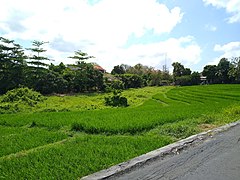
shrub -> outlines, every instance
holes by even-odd
[[[28,88],[19,88],[8,91],[5,95],[3,95],[1,103],[7,103],[20,102],[27,105],[32,106],[36,105],[38,102],[42,102],[44,99],[44,97],[39,93]]]
[[[35,105],[39,102],[42,102],[44,99],[44,97],[39,93],[28,88],[18,88],[7,92],[7,93],[3,95],[1,103],[5,103],[22,102],[30,106],[34,106]]]
[[[126,97],[121,96],[121,91],[117,90],[114,90],[113,93],[113,95],[108,97],[105,97],[105,105],[109,106],[120,107],[126,107],[128,106],[128,102]]]
[[[20,109],[17,103],[4,103],[0,104],[0,114],[9,113],[15,113],[20,111]]]
[[[119,89],[117,90],[124,89],[124,83],[122,81],[118,80],[114,80],[111,84],[111,88],[114,89]]]

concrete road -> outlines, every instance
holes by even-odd
[[[177,180],[240,180],[240,124],[224,132],[220,133],[198,145],[194,147],[191,147],[185,150],[178,155],[168,157],[154,161],[149,164],[129,172],[118,177],[112,177],[112,179],[119,180]]]

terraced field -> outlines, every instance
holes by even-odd
[[[100,108],[94,108],[94,110],[75,110],[68,112],[39,112],[11,114],[0,114],[0,179],[75,179],[121,162],[165,145],[203,130],[236,120],[240,117],[240,85],[210,85],[208,86],[174,87],[156,87],[144,102],[136,101],[139,105],[131,105],[126,108],[104,108],[101,104]],[[131,92],[131,99],[141,99],[139,94]],[[146,88],[137,90],[143,92],[149,90]],[[96,100],[98,95],[94,95],[96,105]],[[86,104],[89,108],[92,104]],[[128,96],[127,91],[123,92]],[[62,104],[60,108],[65,108]]]

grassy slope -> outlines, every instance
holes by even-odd
[[[130,105],[128,108],[113,108],[105,107],[103,103],[103,98],[106,94],[100,94],[57,97],[50,97],[44,102],[33,109],[34,113],[4,114],[0,116],[0,134],[1,138],[0,165],[0,179],[55,179],[59,178],[70,179],[75,179],[147,152],[165,145],[179,139],[207,129],[233,121],[239,118],[240,110],[239,106],[240,96],[240,85],[216,85],[214,86],[205,86],[177,88],[169,87],[151,87],[126,91],[123,94],[128,97]],[[61,111],[67,109],[72,112],[41,112],[44,111]],[[71,131],[72,128],[80,130],[79,132]]]

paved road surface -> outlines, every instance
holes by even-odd
[[[235,126],[227,131],[218,134],[195,147],[190,147],[189,149],[182,152],[178,155],[166,158],[162,160],[160,159],[152,162],[148,165],[141,167],[119,177],[114,177],[111,179],[120,180],[185,180],[240,180],[240,125]]]

